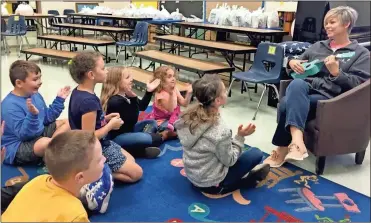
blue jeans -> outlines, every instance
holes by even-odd
[[[289,128],[290,126],[294,126],[303,131],[304,131],[305,127],[307,121],[314,119],[316,114],[317,102],[320,100],[325,100],[329,98],[322,95],[313,89],[312,89],[310,84],[301,79],[296,79],[291,82],[286,90],[286,96],[281,99],[280,101],[278,113],[278,125],[272,140],[272,143],[277,146],[288,146],[291,142],[291,136]]]
[[[260,164],[263,158],[263,153],[259,149],[255,148],[251,148],[242,153],[235,164],[231,167],[230,167],[226,176],[222,182],[217,186],[209,187],[207,188],[195,187],[202,191],[209,194],[224,194],[232,192],[236,190],[244,187],[247,185],[243,178],[245,176],[257,165]]]
[[[161,145],[162,141],[160,134],[156,134],[157,130],[157,122],[154,120],[145,120],[137,123],[134,127],[134,132],[122,134],[111,140],[118,144],[135,157],[141,157],[144,153],[144,149],[148,147],[157,147]]]

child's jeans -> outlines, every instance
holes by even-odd
[[[246,151],[244,151],[233,166],[229,168],[228,172],[224,180],[220,182],[218,186],[206,187],[208,188],[195,187],[203,192],[210,194],[224,194],[232,192],[238,189],[246,187],[248,184],[242,178],[247,176],[248,173],[257,165],[262,161],[263,157],[263,153],[259,149],[255,148],[251,148]]]
[[[162,139],[160,135],[156,134],[157,130],[157,122],[154,120],[145,120],[137,123],[134,127],[134,132],[121,134],[112,140],[118,144],[128,152],[135,157],[142,157],[144,154],[144,149],[148,147],[157,147],[161,145]]]

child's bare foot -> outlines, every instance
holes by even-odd
[[[302,161],[303,159],[308,157],[308,154],[307,149],[304,143],[303,142],[301,143],[292,142],[288,147],[289,149],[289,151],[285,158],[285,161],[291,161],[289,160],[296,161]]]
[[[285,158],[289,151],[288,147],[277,147],[276,149],[272,151],[271,155],[266,159],[262,162],[270,165],[270,167],[277,168],[281,166],[285,163]]]

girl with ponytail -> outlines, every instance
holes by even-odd
[[[183,158],[184,166],[187,177],[194,187],[203,192],[211,194],[225,194],[244,187],[254,187],[257,183],[265,178],[269,172],[269,164],[263,164],[258,165],[262,160],[263,154],[258,148],[251,148],[243,152],[245,137],[255,132],[255,125],[251,124],[246,126],[240,125],[236,135],[232,139],[232,132],[226,125],[221,118],[219,110],[221,106],[225,104],[227,99],[226,90],[224,84],[217,74],[209,74],[194,82],[192,86],[194,96],[197,98],[198,102],[183,113],[180,118],[175,124],[180,141],[183,146]]]

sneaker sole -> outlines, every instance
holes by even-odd
[[[251,179],[258,181],[264,180],[266,178],[270,171],[270,165],[268,164],[259,164],[259,165],[254,168],[254,169],[250,171],[250,174],[246,177],[250,180],[253,180]]]
[[[302,157],[300,158],[295,157],[291,157],[286,155],[285,160],[285,162],[290,161],[301,161],[308,157],[309,155],[308,153],[304,153]]]
[[[145,157],[149,159],[153,159],[158,157],[161,152],[161,150],[157,147],[148,147],[146,148],[145,149]]]

